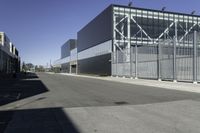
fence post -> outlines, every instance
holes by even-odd
[[[198,32],[194,31],[193,44],[193,83],[196,84],[197,84],[197,33]]]
[[[162,52],[161,49],[161,44],[159,39],[158,44],[158,80],[161,81],[161,57],[162,53],[160,52]]]
[[[132,69],[132,47],[130,47],[130,77],[131,79],[133,75],[132,74],[133,70]]]
[[[137,70],[138,62],[138,56],[137,58],[138,54],[137,43],[135,45],[135,79],[138,79],[138,68]]]
[[[113,77],[113,62],[114,56],[113,52],[111,52],[111,77]]]
[[[177,82],[177,78],[176,67],[176,38],[174,38],[173,45],[173,82]]]
[[[120,76],[118,74],[118,50],[115,50],[116,58],[116,77]]]
[[[126,72],[125,67],[127,60],[127,49],[123,49],[123,52],[122,50],[120,54],[122,57],[122,66],[123,70],[122,71],[122,75],[121,75],[124,79],[126,74],[125,75]]]
[[[176,64],[176,52],[177,38],[177,20],[175,23],[175,35],[173,43],[173,82],[177,82],[177,77]]]

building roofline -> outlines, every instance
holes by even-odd
[[[189,16],[196,17],[200,17],[200,15],[194,15],[187,13],[189,14],[185,13],[178,12],[172,11],[165,11],[154,9],[145,8],[137,7],[130,7],[125,5],[111,4],[111,6],[116,7],[121,7],[135,9],[149,11],[158,12],[163,13],[167,13],[181,15]]]
[[[62,44],[61,47],[61,48],[65,45],[67,45],[65,44],[72,40],[77,41],[77,39],[71,39],[73,38],[69,39]]]
[[[142,10],[155,12],[164,13],[174,14],[188,16],[196,17],[200,17],[200,15],[195,15],[194,13],[194,15],[187,13],[189,14],[185,13],[178,12],[172,11],[164,11],[156,9],[145,8],[137,7],[131,7],[124,5],[115,4],[111,4],[108,6],[98,14],[85,25],[77,32],[77,34],[86,27],[93,21],[102,13],[109,8],[118,7],[128,8]]]
[[[101,15],[102,13],[108,9],[113,7],[113,4],[111,4],[105,8],[99,13],[88,22],[77,32],[77,34],[86,27],[93,21]]]

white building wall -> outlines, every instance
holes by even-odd
[[[70,56],[67,57],[62,59],[57,59],[59,60],[54,61],[54,66],[58,66],[62,64],[68,63],[72,61],[75,61],[89,58],[102,55],[108,54],[112,52],[112,40],[108,40],[110,41],[107,41],[98,45],[95,46],[82,51],[78,53],[77,52],[77,48],[74,49],[70,51]]]
[[[78,60],[80,60],[93,57],[101,55],[107,54],[112,52],[112,40],[108,40],[110,41],[107,41],[98,45],[95,46],[82,51],[78,53]]]
[[[77,48],[76,48],[72,50],[70,52],[70,61],[77,61]]]

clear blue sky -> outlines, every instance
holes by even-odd
[[[63,43],[69,39],[77,37],[77,32],[82,28],[97,15],[104,9],[112,3],[116,4],[120,4],[127,5],[130,0],[0,0],[0,31],[5,32],[18,49],[20,53],[21,59],[27,63],[46,65],[51,59],[52,61],[60,58],[60,48]],[[200,0],[133,0],[134,6],[148,8],[156,9],[160,9],[164,6],[166,6],[168,11],[174,11],[186,13],[189,13],[196,9],[196,14],[200,14]]]

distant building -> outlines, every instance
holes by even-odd
[[[19,72],[20,70],[20,59],[18,50],[16,48],[10,40],[6,35],[4,32],[0,32],[0,74],[10,74],[14,72]]]
[[[61,46],[61,57],[60,59],[55,61],[54,63],[54,67],[60,67],[60,71],[62,72],[73,73],[77,73],[77,40],[75,39],[69,39],[68,41]]]

